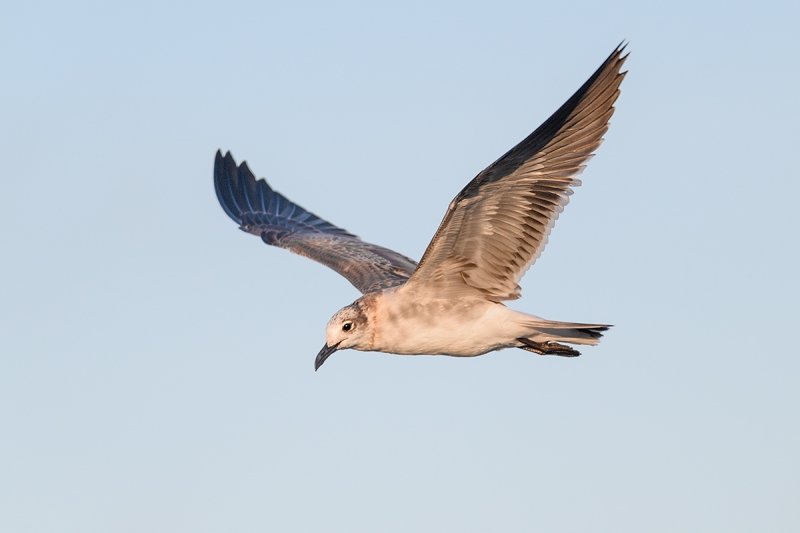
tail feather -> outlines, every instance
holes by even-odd
[[[593,324],[573,323],[552,321],[537,319],[530,324],[534,331],[528,338],[537,342],[564,342],[572,344],[587,345],[597,345],[604,332],[613,326],[605,324]]]

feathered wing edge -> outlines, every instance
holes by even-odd
[[[478,294],[492,301],[512,300],[520,296],[519,281],[541,252],[558,215],[567,203],[574,187],[581,185],[577,177],[602,140],[625,72],[619,72],[626,56],[622,56],[625,46],[619,46],[572,97],[531,134],[479,174],[455,197],[408,285],[409,290],[419,287],[450,297],[466,293]]]
[[[394,251],[366,242],[297,205],[270,187],[264,179],[256,179],[245,162],[238,166],[229,151],[224,157],[218,150],[215,160],[214,176],[215,188],[220,205],[229,217],[239,224],[241,230],[261,237],[265,243],[283,248],[326,265],[346,278],[363,293],[379,290],[402,284],[410,277],[416,267],[416,262]]]

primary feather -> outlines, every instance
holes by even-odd
[[[475,177],[452,201],[444,218],[407,285],[409,289],[423,289],[447,298],[476,293],[491,301],[513,300],[520,297],[519,281],[542,252],[553,225],[580,181],[577,177],[602,141],[602,136],[607,130],[624,74],[620,70],[625,60],[624,46],[615,50],[592,76],[568,101],[529,136]]]
[[[326,265],[346,278],[363,294],[399,285],[407,280],[416,267],[416,262],[394,251],[363,241],[358,237],[324,220],[287,199],[270,187],[264,179],[256,180],[245,162],[238,166],[229,152],[224,156],[218,150],[215,160],[214,179],[217,196],[225,212],[240,225],[241,230],[261,237],[265,243],[283,248]]]

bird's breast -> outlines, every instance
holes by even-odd
[[[404,294],[390,293],[376,302],[373,315],[370,320],[374,333],[372,350],[407,355],[434,355],[475,356],[508,346],[514,333],[509,330],[509,313],[515,313],[502,305],[477,299],[434,299],[426,300],[409,298]]]

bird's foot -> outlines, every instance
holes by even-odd
[[[577,351],[568,346],[551,341],[545,342],[538,342],[523,338],[516,339],[523,344],[519,348],[542,355],[554,355],[568,357],[575,357],[581,354]]]

